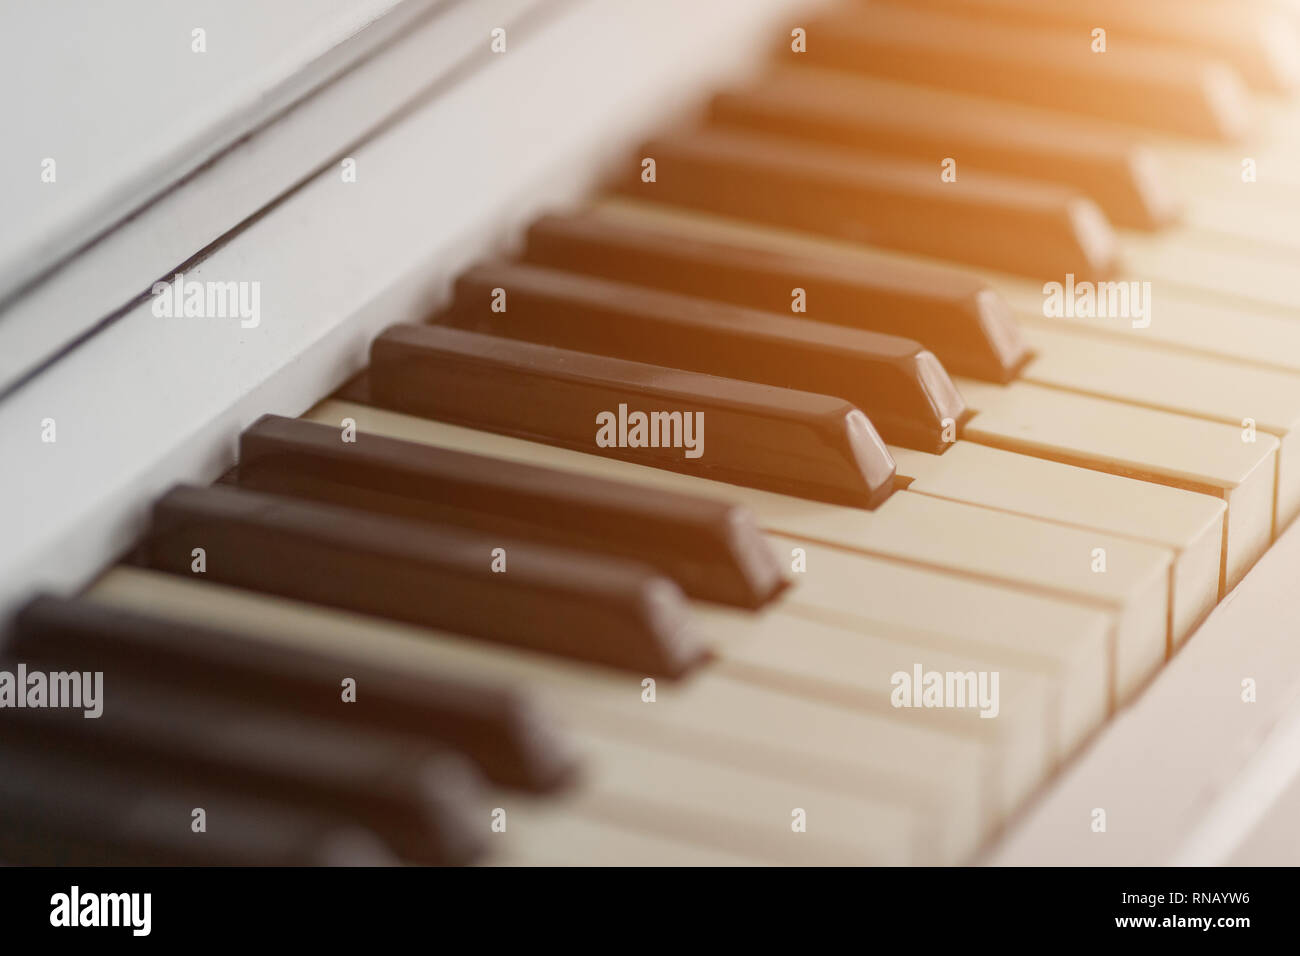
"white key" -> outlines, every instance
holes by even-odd
[[[890,446],[900,476],[910,479],[909,492],[966,502],[1163,545],[1175,553],[1170,575],[1170,631],[1174,644],[1180,643],[1214,606],[1218,595],[1225,503],[1219,498],[998,449],[960,440],[941,455]]]
[[[686,840],[670,839],[646,830],[629,829],[570,809],[555,801],[544,801],[519,793],[506,793],[490,806],[484,804],[484,820],[490,821],[492,812],[498,808],[507,812],[505,833],[493,833],[485,866],[625,866],[668,867],[691,866],[719,867],[767,865],[763,859],[722,851]]]
[[[1153,309],[1149,327],[1135,327],[1131,319],[1122,317],[1044,317],[1043,310],[1044,296],[1041,286],[1014,280],[997,281],[997,291],[1007,299],[1022,325],[1035,325],[1049,329],[1066,329],[1090,335],[1152,345],[1168,350],[1228,359],[1256,366],[1300,373],[1300,320],[1249,302],[1227,308],[1194,292],[1170,287],[1153,291]]]
[[[965,437],[984,444],[1122,475],[1128,475],[1221,497],[1228,505],[1224,550],[1222,591],[1233,587],[1267,547],[1272,538],[1277,438],[1260,433],[1254,443],[1243,443],[1240,428],[1019,382],[1003,387],[962,378],[958,384],[976,414],[966,425]]]
[[[574,732],[581,750],[582,781],[562,802],[574,811],[639,831],[654,831],[664,836],[744,856],[791,865],[899,865],[914,859],[913,850],[921,841],[915,816],[906,808],[850,797],[789,777],[782,779],[714,763],[587,729]]]
[[[794,616],[779,609],[756,615],[721,606],[696,603],[695,612],[708,636],[718,641],[726,672],[758,684],[800,693],[808,697],[871,710],[893,718],[921,724],[977,742],[994,777],[999,807],[1011,811],[1041,782],[1054,764],[1065,756],[1056,732],[1058,709],[1051,680],[1042,675],[998,664],[995,656],[972,654],[959,655],[928,647],[922,650],[907,640],[907,632],[887,640],[890,628],[880,625],[846,628]],[[908,687],[922,688],[924,679],[905,685],[896,675],[914,678],[917,667],[925,673],[964,674],[998,671],[998,692],[986,718],[976,696],[969,696],[961,708],[917,708],[915,695],[906,695]]]
[[[1295,252],[1282,244],[1273,247],[1265,243],[1244,244],[1240,238],[1201,232],[1179,234],[1125,235],[1123,258],[1129,277],[1160,284],[1175,284],[1196,292],[1200,297],[1213,296],[1229,308],[1237,302],[1252,302],[1294,314],[1300,309],[1300,269],[1295,262]]]
[[[1120,400],[1130,404],[1190,415],[1241,428],[1244,442],[1254,430],[1278,437],[1275,518],[1277,528],[1284,528],[1300,511],[1300,375],[1247,367],[1219,359],[1171,353],[1135,342],[1117,343],[1068,331],[1029,327],[1023,331],[1036,356],[1022,372],[1024,381]]]

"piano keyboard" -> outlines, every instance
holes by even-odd
[[[367,369],[297,418],[265,415],[242,432],[237,466],[213,486],[179,485],[158,498],[138,546],[76,597],[37,596],[14,616],[4,669],[104,671],[104,716],[21,709],[0,753],[0,859],[21,863],[852,865],[961,864],[979,859],[1184,646],[1300,513],[1300,295],[1291,279],[1299,237],[1283,211],[1299,197],[1296,16],[1267,3],[1095,4],[1096,16],[1027,0],[852,0],[805,20],[806,50],[778,30],[765,75],[716,95],[698,118],[639,143],[585,206],[540,216],[512,249],[466,268],[446,305],[423,324],[394,324],[371,342]],[[1125,283],[1125,315],[1047,314],[1045,283]],[[1111,25],[1105,53],[1091,50],[1093,20]],[[189,840],[193,808],[205,809],[206,840]],[[944,698],[943,675],[958,675],[959,703]],[[940,705],[918,685],[938,673]]]

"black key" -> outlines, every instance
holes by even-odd
[[[300,716],[288,708],[259,706],[226,694],[198,692],[105,672],[105,690],[112,698],[98,718],[88,719],[76,709],[16,709],[5,715],[6,725],[24,739],[92,763],[96,761],[145,773],[156,767],[165,768],[170,781],[197,789],[222,788],[284,804],[292,809],[349,819],[385,840],[403,859],[435,866],[470,863],[484,848],[487,829],[475,817],[481,812],[479,778],[464,760],[450,751],[434,751],[422,740],[390,734],[356,722],[344,723]],[[48,673],[73,669],[73,661],[28,658],[25,665]]]
[[[972,172],[960,173],[956,182],[943,182],[939,165],[870,156],[854,150],[803,143],[744,131],[710,128],[664,136],[647,143],[640,154],[656,160],[656,182],[641,182],[639,166],[629,171],[621,191],[640,200],[679,205],[743,219],[951,260],[1042,279],[1069,273],[1095,280],[1107,278],[1116,268],[1117,245],[1108,220],[1091,200],[1063,187]]]
[[[395,410],[720,481],[871,509],[886,499],[893,488],[894,461],[864,414],[841,399],[439,327],[398,325],[389,328],[372,342],[370,386],[376,404]]]
[[[646,673],[679,677],[702,659],[705,651],[689,627],[689,610],[677,585],[640,564],[492,535],[485,535],[223,486],[203,488],[180,485],[157,501],[145,549],[148,566],[192,577],[193,549],[205,549],[205,579]],[[497,549],[504,550],[505,572],[492,571]]]
[[[266,415],[241,435],[238,483],[245,487],[359,508],[642,561],[675,580],[689,595],[752,609],[765,603],[783,587],[781,570],[748,509],[717,500],[664,492],[647,495],[643,487],[363,433],[344,444],[337,429],[318,423]]]
[[[711,104],[710,118],[715,124],[896,156],[929,164],[936,171],[946,157],[957,160],[958,180],[965,171],[984,171],[1058,184],[1085,193],[1118,225],[1151,231],[1176,221],[1181,208],[1153,152],[1108,125],[991,100],[956,97],[919,87],[873,82],[840,72],[787,68],[769,76],[750,89],[720,94]]]
[[[1221,63],[1117,36],[1104,53],[1093,52],[1090,30],[1058,31],[1037,29],[885,3],[850,4],[807,24],[807,52],[786,54],[794,65],[830,67],[998,98],[1183,135],[1214,140],[1232,140],[1245,133],[1249,120],[1248,94],[1237,73]]]
[[[936,357],[913,340],[778,315],[605,279],[524,264],[492,262],[472,268],[457,280],[455,301],[441,321],[474,331],[787,388],[816,391],[843,399],[863,410],[886,441],[936,453],[945,449],[966,416],[964,401]],[[508,312],[492,311],[493,289],[506,290]]]
[[[1294,89],[1300,79],[1300,48],[1297,44],[1295,23],[1268,0],[1146,0],[1087,0],[1064,3],[1035,0],[906,0],[911,5],[921,4],[956,13],[968,13],[1016,26],[1043,26],[1066,30],[1089,38],[1093,29],[1100,26],[1108,30],[1108,45],[1136,39],[1160,47],[1169,47],[1223,61],[1240,73],[1249,84],[1263,91],[1282,92]]]
[[[277,642],[274,638],[249,635],[126,610],[88,600],[38,596],[15,614],[5,652],[15,660],[45,657],[74,663],[78,670],[103,671],[107,679],[153,679],[199,692],[235,686],[248,703],[289,708],[305,717],[336,721],[343,706],[349,722],[390,733],[415,736],[432,745],[445,744],[463,753],[499,784],[541,791],[559,787],[571,780],[576,764],[564,739],[559,736],[548,714],[539,710],[531,699],[514,690],[402,672],[370,661],[363,644],[348,658],[321,651],[310,652]],[[340,703],[340,688],[343,677],[353,677],[359,690],[356,702]]]
[[[337,816],[308,813],[262,798],[233,793],[225,789],[179,785],[168,779],[165,769],[145,774],[86,759],[86,755],[52,751],[34,742],[26,745],[9,738],[0,743],[0,862],[23,865],[74,865],[149,866],[228,865],[241,866],[392,865],[398,860],[377,836]],[[205,832],[194,831],[194,809],[203,809]]]
[[[958,271],[878,260],[777,251],[702,238],[664,226],[633,222],[623,217],[589,213],[570,216],[544,216],[529,229],[524,257],[531,262],[775,312],[789,311],[796,287],[806,292],[807,319],[915,339],[935,353],[949,371],[1001,384],[1011,380],[1030,356],[1011,311],[994,289]]]

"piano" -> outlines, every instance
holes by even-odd
[[[104,188],[81,193],[75,161],[45,180],[42,147],[19,136],[21,178],[0,256],[0,622],[0,861],[31,865],[1271,865],[1300,863],[1300,529],[1300,42],[1300,2],[1267,0],[1041,3],[1034,0],[657,0],[371,0],[257,21],[256,4],[227,4],[205,31],[183,7],[122,42],[177,43],[215,73],[164,151],[125,138]],[[221,73],[230,36],[262,37],[276,69]]]

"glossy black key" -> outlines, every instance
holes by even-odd
[[[167,866],[212,865],[252,866],[393,865],[398,858],[378,836],[337,816],[306,812],[263,798],[236,793],[220,787],[197,787],[173,782],[164,768],[146,774],[88,759],[85,754],[53,751],[34,741],[26,744],[7,738],[0,742],[0,862],[22,865]],[[206,832],[193,831],[195,809],[204,810]]]
[[[354,656],[340,656],[321,650],[309,652],[268,637],[224,630],[114,607],[89,600],[38,596],[16,613],[4,652],[15,661],[47,657],[73,663],[78,670],[104,671],[106,681],[153,679],[200,692],[235,686],[250,704],[289,708],[305,717],[328,720],[338,717],[340,680],[347,675],[366,691],[346,706],[349,722],[389,733],[417,737],[432,746],[445,744],[473,760],[491,779],[503,785],[541,791],[560,787],[572,778],[575,760],[548,714],[521,692],[501,687],[412,674],[374,663],[360,644]]]
[[[795,318],[611,280],[525,264],[494,262],[473,267],[457,280],[454,304],[441,320],[469,330],[787,388],[816,391],[842,398],[864,411],[885,441],[939,453],[956,437],[956,427],[967,416],[963,400],[936,357],[914,340]],[[507,290],[509,313],[494,312],[490,306],[496,288]]]
[[[804,289],[808,319],[915,339],[938,356],[947,371],[1005,384],[1030,357],[1009,307],[991,287],[958,271],[886,261],[865,262],[857,257],[784,252],[691,236],[688,230],[635,222],[623,217],[586,213],[569,216],[544,216],[529,229],[524,257],[531,262],[775,312],[789,312],[794,288]]]
[[[869,156],[855,150],[804,143],[746,131],[709,128],[667,135],[645,144],[639,154],[656,160],[656,182],[642,182],[639,165],[630,165],[620,189],[637,200],[668,203],[753,221],[936,257],[1041,279],[1070,273],[1092,279],[1105,278],[1116,270],[1117,244],[1108,220],[1092,200],[1063,187],[974,172],[960,173],[956,182],[942,182],[939,164]]]
[[[318,423],[266,415],[241,435],[238,482],[244,487],[332,503],[638,560],[672,578],[691,596],[746,607],[759,607],[784,585],[780,568],[749,510],[718,500],[665,492],[648,495],[638,486],[358,432],[356,442],[343,442],[337,429]]]
[[[357,722],[303,717],[286,707],[266,707],[237,699],[238,689],[226,688],[227,694],[198,692],[112,673],[105,675],[112,702],[98,718],[86,719],[78,709],[16,709],[6,716],[6,724],[15,734],[54,750],[146,773],[153,767],[165,767],[170,780],[200,789],[218,787],[276,801],[292,808],[350,819],[384,839],[403,859],[435,866],[470,863],[484,848],[487,831],[473,818],[482,812],[478,776],[464,759],[449,751],[432,751],[425,741],[384,732]],[[47,658],[24,663],[48,673],[71,670],[76,662]]]
[[[1248,92],[1237,73],[1219,62],[1119,37],[1102,53],[1093,52],[1090,31],[1045,30],[889,3],[850,3],[807,23],[807,52],[791,56],[792,65],[828,67],[987,96],[1177,134],[1213,140],[1232,140],[1245,133],[1249,120]]]
[[[1176,221],[1181,207],[1153,152],[1110,126],[994,100],[957,97],[920,87],[881,83],[834,71],[787,68],[772,73],[751,88],[721,94],[712,101],[709,120],[716,124],[896,156],[930,164],[934,170],[947,157],[957,160],[958,182],[965,171],[984,171],[1063,185],[1087,195],[1118,225],[1151,231]]]
[[[678,586],[641,564],[493,535],[436,526],[350,509],[222,486],[206,488],[179,486],[157,501],[144,551],[149,566],[193,578],[194,548],[205,551],[204,579],[636,671],[673,677],[684,674],[705,655],[690,628],[688,606]]]
[[[375,403],[388,408],[466,426],[745,486],[867,508],[884,501],[893,489],[895,463],[864,413],[841,399],[435,326],[392,326],[372,342],[369,386]]]

